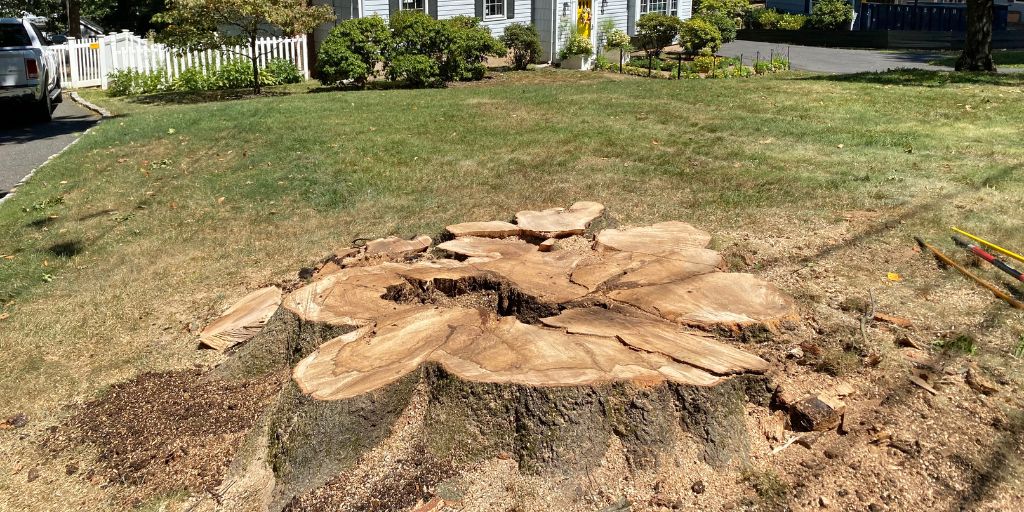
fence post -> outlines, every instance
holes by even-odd
[[[302,65],[305,80],[310,80],[310,70],[309,57],[307,49],[307,35],[302,33],[299,37],[300,42],[299,47],[300,61]]]
[[[79,67],[79,57],[76,39],[70,36],[67,41],[71,79],[70,87],[77,88],[77,85],[80,80]]]
[[[108,87],[108,82],[109,66],[106,51],[107,50],[106,39],[103,37],[98,38],[99,50],[99,63],[100,81],[101,89],[106,90]]]

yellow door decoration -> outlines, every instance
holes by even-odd
[[[590,38],[592,23],[592,0],[578,0],[577,17],[577,32],[583,37],[588,39]]]

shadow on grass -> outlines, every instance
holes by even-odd
[[[869,72],[834,75],[821,75],[799,78],[805,80],[853,83],[867,83],[881,85],[931,87],[941,87],[956,84],[1007,86],[1024,86],[1024,73],[1008,73],[1004,74],[988,73],[974,73],[937,71],[910,69],[898,69],[884,72]]]
[[[253,94],[252,89],[233,89],[231,90],[177,92],[166,92],[143,95],[126,98],[125,101],[132,103],[148,105],[200,104],[205,103],[270,97],[285,96],[296,93],[291,91],[271,90],[264,89],[260,95]]]

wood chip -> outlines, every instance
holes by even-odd
[[[913,327],[913,322],[909,319],[903,317],[895,316],[880,312],[876,312],[873,318],[874,320],[891,324],[899,327],[908,329]]]
[[[933,395],[939,395],[939,392],[927,382],[918,376],[911,373],[910,378],[911,382],[927,391]]]

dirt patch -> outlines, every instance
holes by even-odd
[[[229,383],[206,379],[200,372],[145,373],[132,380],[113,386],[106,395],[83,405],[64,426],[54,428],[48,445],[56,451],[67,450],[82,444],[97,449],[97,458],[87,477],[95,483],[105,482],[135,487],[135,500],[144,500],[152,496],[184,490],[195,492],[213,491],[220,483],[245,435],[280,388],[280,376],[272,376],[261,380]]]

